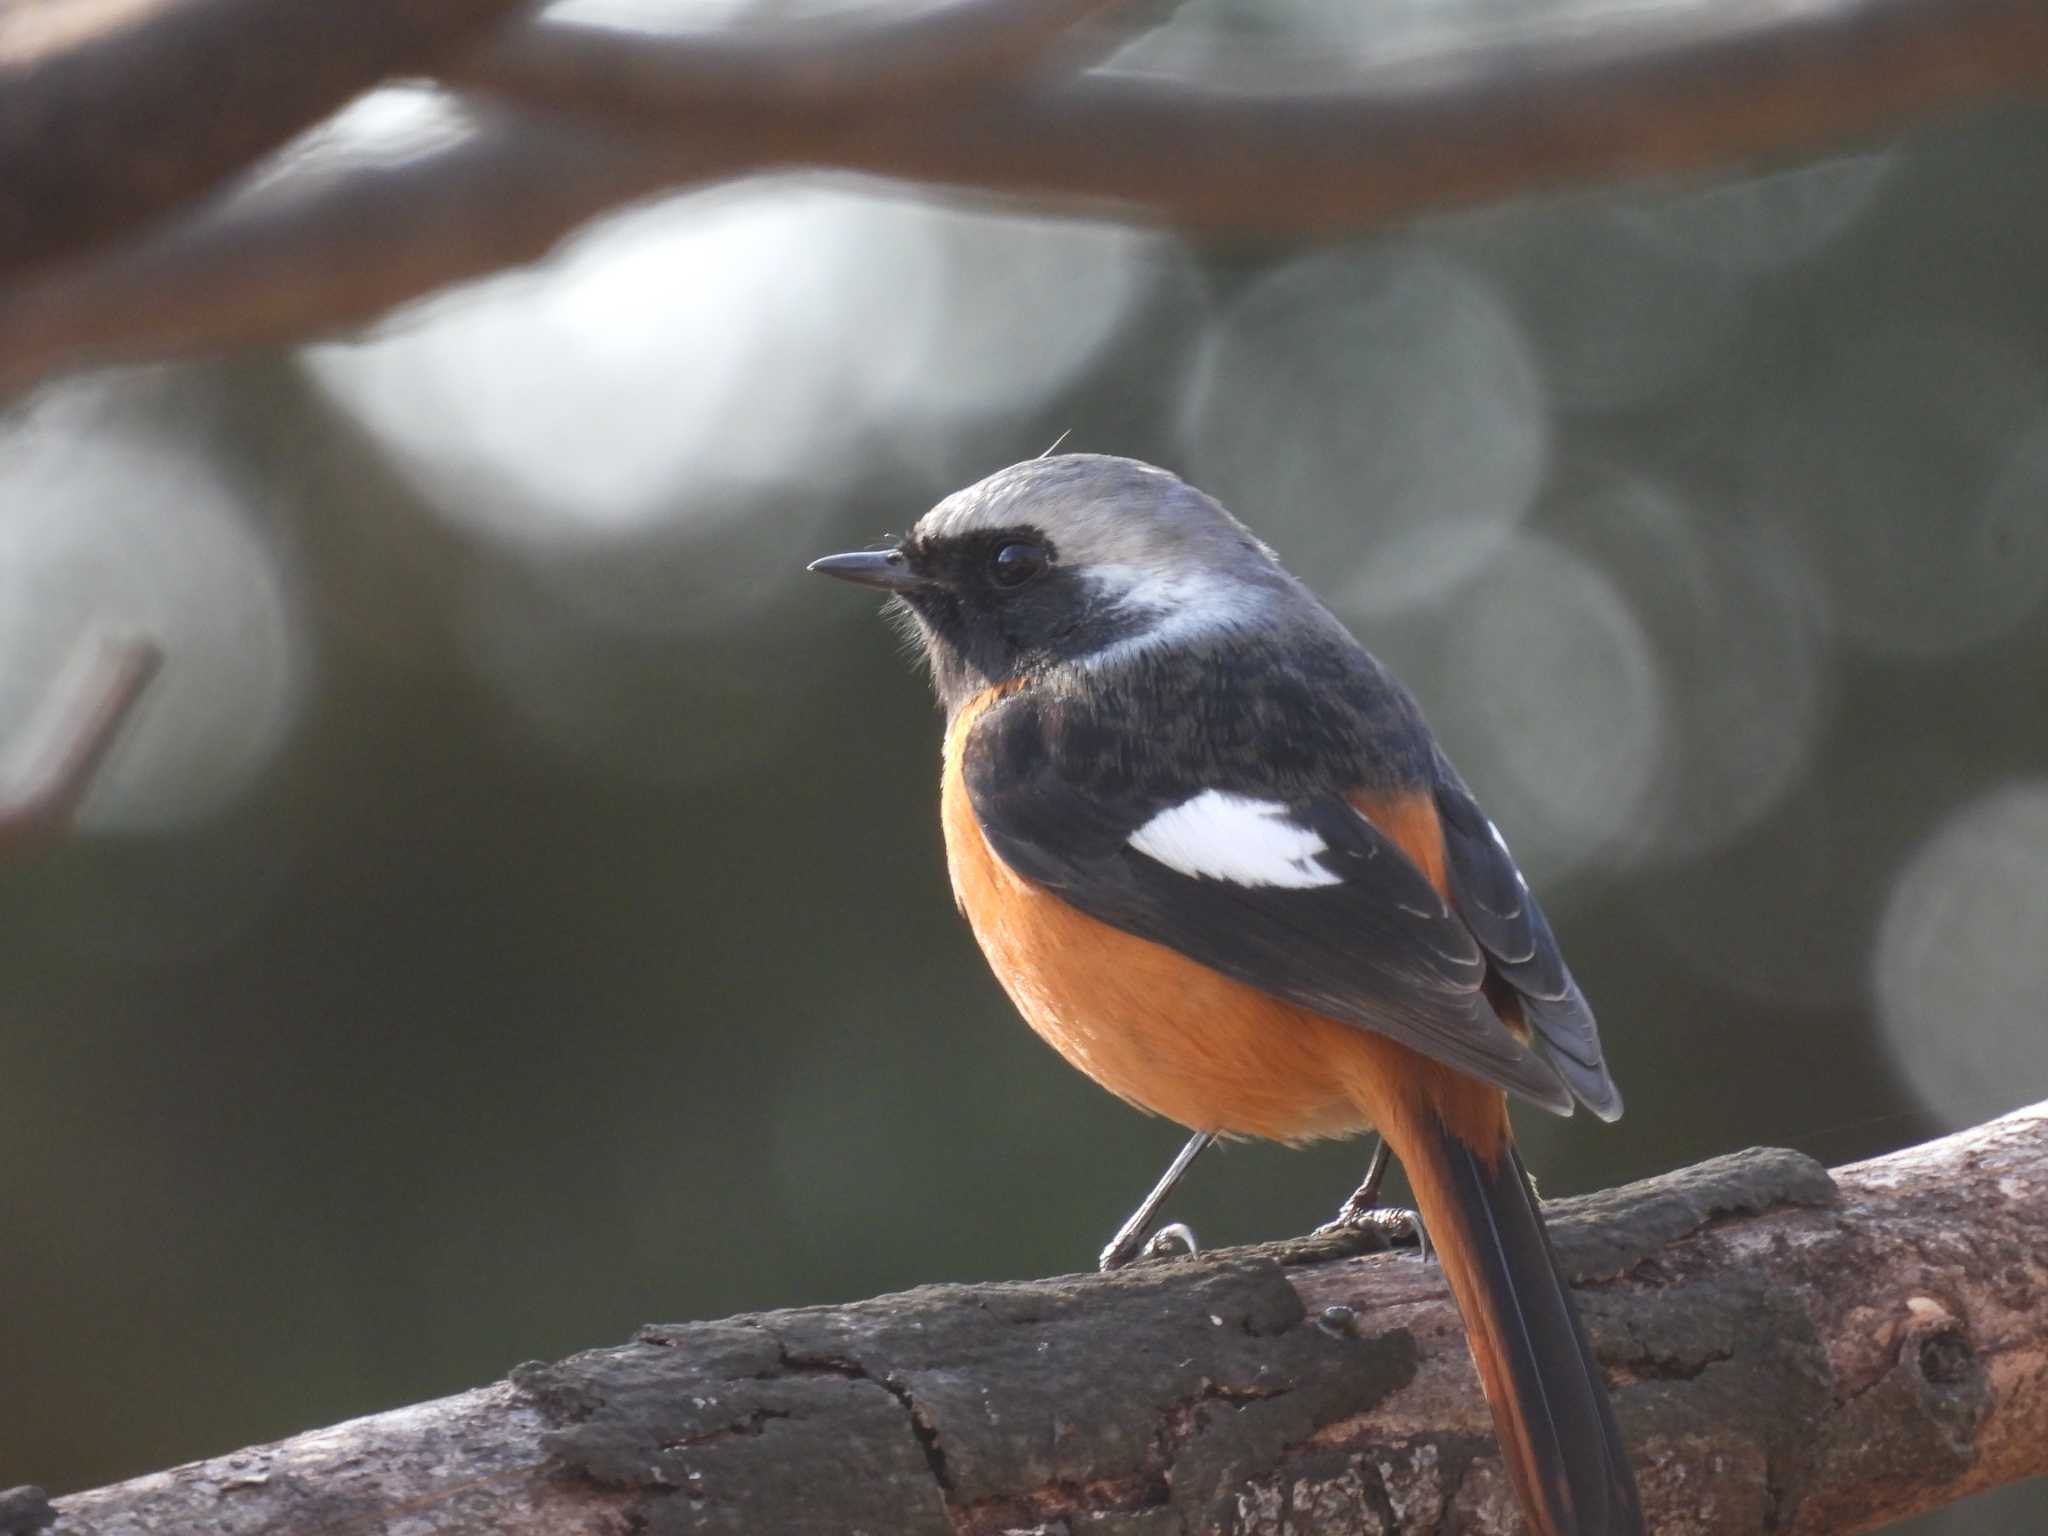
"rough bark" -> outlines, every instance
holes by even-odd
[[[1114,1276],[924,1289],[861,1303],[647,1328],[630,1344],[518,1369],[509,1382],[58,1501],[0,1500],[0,1536],[54,1515],[72,1536],[202,1529],[232,1536],[348,1529],[391,1533],[777,1532],[779,1536],[1081,1536],[1504,1533],[1519,1529],[1457,1321],[1437,1270],[1406,1253],[1359,1256],[1321,1239],[1227,1252]],[[1946,1139],[1834,1172],[1790,1151],[1752,1151],[1550,1208],[1553,1230],[1614,1389],[1654,1529],[1666,1536],[1851,1533],[2048,1469],[2048,1102]]]

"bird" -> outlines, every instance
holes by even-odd
[[[998,981],[1026,1022],[1068,1062],[1121,1098],[1194,1133],[1150,1205],[1214,1136],[1298,1142],[1375,1130],[1406,1170],[1428,1239],[1461,1313],[1508,1474],[1531,1530],[1543,1536],[1638,1536],[1644,1527],[1631,1463],[1602,1374],[1513,1139],[1507,1100],[1612,1120],[1623,1110],[1589,1007],[1507,843],[1444,753],[1413,697],[1257,536],[1214,499],[1167,470],[1128,458],[1071,452],[1013,464],[941,500],[894,544],[817,559],[809,570],[882,591],[921,652],[945,717],[939,809],[953,894]],[[1366,1215],[1371,1176],[1344,1214]]]

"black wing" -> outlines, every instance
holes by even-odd
[[[1574,1098],[1550,1060],[1505,1028],[1484,994],[1490,954],[1401,851],[1338,794],[1302,793],[1270,813],[1314,845],[1312,884],[1252,884],[1184,872],[1131,846],[1133,833],[1197,791],[1140,788],[1141,776],[1118,770],[1112,753],[1092,766],[1059,759],[1040,708],[1020,694],[984,714],[966,745],[962,767],[970,803],[992,848],[1013,869],[1106,924],[1157,942],[1236,979],[1345,1023],[1374,1030],[1554,1111],[1569,1114]]]
[[[1521,997],[1523,1014],[1539,1050],[1578,1099],[1600,1118],[1611,1122],[1623,1113],[1620,1094],[1607,1070],[1592,1013],[1567,967],[1547,922],[1497,829],[1481,810],[1453,768],[1438,753],[1435,797],[1444,836],[1451,889],[1458,914],[1485,952],[1495,973]]]

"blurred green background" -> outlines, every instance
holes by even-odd
[[[0,772],[25,773],[90,636],[149,633],[170,655],[70,840],[0,869],[0,1480],[74,1489],[453,1390],[662,1321],[1084,1267],[1180,1140],[1071,1073],[1015,1020],[951,909],[934,812],[938,719],[868,599],[801,574],[807,558],[902,530],[943,493],[1051,443],[1161,462],[1225,498],[1408,680],[1530,871],[1599,1015],[1630,1113],[1619,1125],[1520,1117],[1547,1192],[1592,1188],[1760,1142],[1845,1162],[2048,1095],[2048,198],[2048,113],[2015,108],[1740,177],[1457,213],[1352,244],[1193,243],[1159,232],[988,215],[839,180],[768,180],[657,203],[592,229],[543,267],[418,306],[367,336],[221,363],[108,372],[50,384],[0,413]],[[1174,1209],[1214,1245],[1304,1229],[1330,1214],[1366,1151],[1235,1147],[1203,1164]],[[431,98],[391,91],[352,111],[334,136],[391,153],[438,130]],[[1925,1531],[2017,1530],[2042,1518],[2027,1490],[1955,1510]]]

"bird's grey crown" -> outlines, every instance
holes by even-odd
[[[1272,552],[1215,500],[1164,469],[1127,458],[1106,455],[1070,454],[1025,461],[997,472],[943,500],[919,521],[912,536],[919,540],[951,539],[982,531],[1027,526],[1039,530],[1055,545],[1062,563],[1074,567],[1158,571],[1169,566],[1252,578],[1279,569]]]

